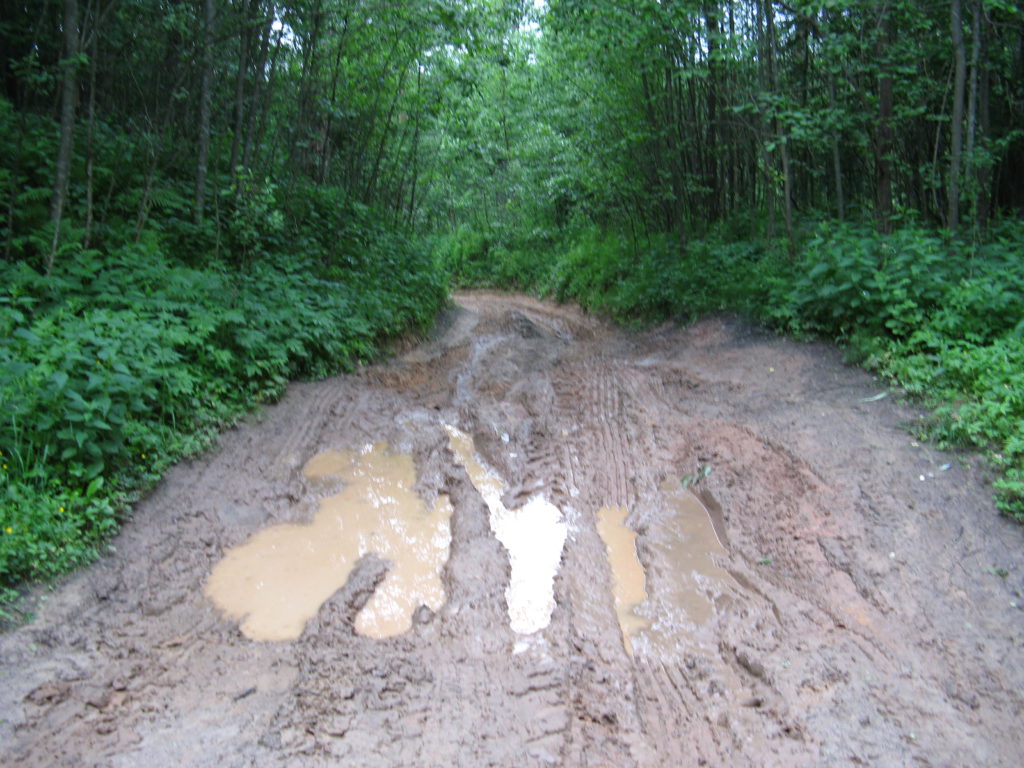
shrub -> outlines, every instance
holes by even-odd
[[[178,457],[203,447],[220,427],[256,403],[277,396],[290,378],[324,376],[376,355],[379,341],[408,327],[426,327],[446,298],[446,285],[425,251],[397,235],[369,237],[363,261],[329,277],[331,270],[302,257],[264,254],[245,270],[213,265],[200,270],[169,259],[153,236],[107,253],[79,250],[45,278],[25,264],[0,265],[0,439],[3,487],[0,499],[0,588],[29,579],[49,578],[89,559],[116,524],[115,511]]]

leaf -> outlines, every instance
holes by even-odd
[[[98,491],[101,490],[104,484],[104,479],[101,475],[93,479],[88,485],[85,492],[85,496],[88,500],[95,496]]]
[[[62,371],[56,371],[51,375],[50,379],[58,391],[62,390],[66,385],[69,379],[68,375]]]
[[[859,402],[867,403],[879,401],[887,397],[889,393],[886,390],[873,396],[862,398]]]

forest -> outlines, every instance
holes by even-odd
[[[1024,519],[1024,9],[1013,0],[87,0],[0,0],[0,480],[0,607],[11,604],[24,584],[49,580],[98,556],[130,508],[174,462],[207,448],[220,430],[281,393],[289,381],[346,372],[385,353],[393,339],[428,330],[452,287],[488,287],[552,297],[633,327],[727,311],[793,336],[826,338],[923,404],[930,415],[911,427],[918,438],[985,453],[999,509]]]

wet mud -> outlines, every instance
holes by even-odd
[[[413,490],[416,479],[412,456],[393,455],[384,444],[368,445],[358,452],[328,451],[314,456],[303,470],[303,477],[314,486],[341,483],[343,490],[322,500],[311,524],[279,524],[259,531],[244,544],[229,550],[213,570],[203,591],[226,616],[240,621],[240,629],[250,639],[266,641],[295,640],[326,600],[345,584],[359,559],[370,553],[390,561],[388,574],[356,617],[355,627],[359,633],[379,639],[409,631],[414,611],[421,605],[436,611],[446,599],[440,577],[449,550],[451,505],[445,495],[438,496],[431,511]]]
[[[834,348],[774,338],[726,317],[638,334],[616,330],[571,308],[518,296],[460,294],[432,337],[354,375],[292,386],[280,403],[223,436],[218,450],[180,465],[137,507],[107,557],[39,599],[36,621],[0,636],[0,763],[5,765],[374,766],[1017,766],[1024,747],[1019,721],[1024,705],[1024,535],[995,512],[979,462],[916,444],[901,426],[919,415],[895,396],[867,402],[885,386],[843,362]]]

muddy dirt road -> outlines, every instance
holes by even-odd
[[[7,766],[849,766],[1018,766],[1023,752],[1024,549],[1021,530],[997,517],[976,463],[918,445],[898,425],[917,416],[865,373],[845,366],[834,349],[772,338],[722,318],[638,335],[617,331],[566,307],[515,297],[465,293],[430,340],[360,374],[292,386],[283,401],[224,436],[217,451],[173,470],[114,541],[117,550],[49,596],[34,623],[0,637],[0,764]]]

